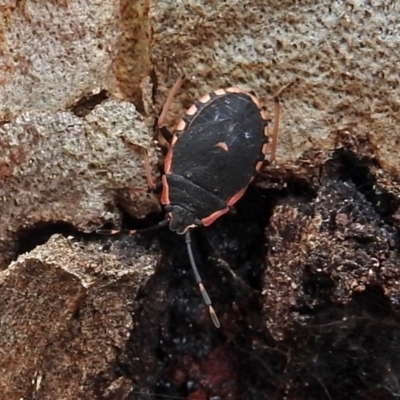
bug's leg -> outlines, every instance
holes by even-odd
[[[274,123],[272,137],[272,141],[270,154],[270,162],[271,164],[275,161],[276,157],[277,138],[278,136],[279,129],[280,109],[280,96],[284,90],[291,86],[294,82],[292,82],[282,87],[275,93],[273,97],[274,103]]]
[[[221,268],[228,272],[230,274],[237,284],[247,291],[253,291],[253,289],[239,276],[232,270],[228,263],[228,262],[221,258],[211,257],[210,258],[216,265],[216,266]]]
[[[157,127],[164,138],[170,144],[173,136],[169,130],[168,130],[164,124],[166,115],[168,112],[172,104],[174,98],[181,87],[186,78],[185,74],[182,74],[175,83],[169,93],[165,102],[162,110],[159,116],[157,123]]]
[[[134,187],[129,189],[130,191],[135,192],[139,191],[140,192],[144,192],[157,193],[161,190],[162,186],[161,184],[156,185],[153,180],[152,176],[150,163],[147,148],[138,144],[130,142],[129,140],[125,139],[125,142],[129,145],[135,148],[139,148],[141,151],[143,157],[144,163],[147,182],[148,185],[147,188]]]
[[[154,182],[152,176],[150,163],[148,154],[148,150],[146,148],[142,147],[142,152],[144,160],[146,175],[147,180],[148,184],[148,191],[151,192],[156,192],[157,190],[157,186]]]
[[[204,286],[200,275],[197,268],[192,250],[191,243],[190,231],[188,230],[185,237],[186,244],[191,266],[194,273],[196,282],[198,285],[203,298],[205,303],[208,307],[211,318],[214,324],[218,328],[220,328],[220,323],[218,318],[212,305],[211,300]]]
[[[151,231],[155,230],[167,225],[169,223],[169,219],[165,219],[157,224],[148,228],[141,229],[137,230],[121,229],[98,229],[95,231],[97,234],[106,235],[114,235],[118,234],[127,235],[133,235]]]
[[[276,94],[274,97],[274,121],[272,137],[272,142],[270,152],[270,160],[269,160],[271,164],[275,161],[276,157],[277,138],[278,136],[279,127],[280,109],[280,103],[279,98]]]

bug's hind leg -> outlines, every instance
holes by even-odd
[[[269,162],[272,164],[276,159],[276,154],[277,140],[279,129],[280,107],[280,102],[279,97],[275,95],[274,98],[274,121],[272,137],[272,142],[270,152],[270,158]]]
[[[186,78],[186,76],[183,72],[170,90],[162,110],[159,116],[157,123],[157,127],[164,138],[170,144],[173,136],[170,131],[166,128],[165,123],[165,118],[172,104],[174,98],[180,89],[182,85]]]
[[[282,87],[275,93],[273,97],[274,103],[274,122],[272,136],[271,141],[272,141],[270,149],[270,158],[269,162],[272,164],[276,159],[276,155],[277,139],[279,130],[280,112],[280,97],[283,91],[284,91],[294,83],[295,82],[292,82]]]

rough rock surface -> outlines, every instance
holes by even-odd
[[[67,223],[81,230],[88,231],[100,226],[106,220],[119,221],[121,212],[117,209],[115,199],[119,197],[119,204],[127,204],[127,197],[131,197],[131,206],[126,206],[132,214],[140,217],[158,209],[157,201],[141,192],[131,192],[128,188],[147,187],[144,169],[143,148],[151,150],[150,143],[151,137],[143,120],[130,103],[107,100],[82,118],[69,111],[54,113],[44,112],[36,113],[30,112],[22,114],[12,122],[6,123],[0,128],[0,143],[3,150],[0,165],[0,244],[1,252],[0,263],[2,267],[13,258],[18,250],[18,233],[42,225],[60,222]],[[156,153],[152,150],[150,159],[157,166]]]
[[[1,3],[0,25],[2,33],[1,40],[0,99],[2,119],[10,119],[28,110],[55,111],[72,106],[80,99],[106,91],[114,95],[130,99],[140,99],[140,81],[149,73],[149,24],[146,15],[149,3],[145,0],[133,2],[127,1],[116,2],[110,1],[85,1],[37,2],[31,1],[17,2],[12,0]]]
[[[155,252],[136,246],[133,252],[132,247],[121,243],[105,247],[99,243],[82,241],[55,235],[44,245],[21,257],[0,274],[0,300],[1,308],[0,339],[0,363],[2,372],[0,380],[0,399],[28,398],[49,399],[97,398],[101,394],[103,398],[125,398],[131,389],[118,374],[117,357],[123,351],[131,333],[134,329],[132,315],[137,305],[135,298],[140,287],[145,284],[151,276],[157,259]],[[107,392],[116,394],[106,397]]]
[[[270,251],[268,257],[268,265],[265,276],[265,285],[267,325],[271,333],[278,339],[283,339],[282,332],[290,331],[294,324],[307,324],[307,317],[312,318],[313,311],[336,304],[347,305],[356,295],[377,287],[387,298],[390,303],[397,304],[400,290],[399,270],[400,256],[398,252],[399,238],[396,229],[385,221],[365,195],[359,192],[354,182],[326,179],[318,190],[315,199],[290,197],[281,201],[274,210],[268,229]]]
[[[375,155],[382,164],[399,172],[399,108],[400,100],[398,88],[400,83],[395,60],[400,39],[398,28],[400,21],[397,2],[382,0],[372,2],[323,0],[316,3],[312,0],[299,1],[259,0],[208,1],[200,0],[182,1],[166,0],[153,3],[150,13],[154,29],[154,34],[151,58],[157,69],[160,89],[157,99],[161,102],[177,73],[171,74],[171,63],[159,62],[167,57],[182,67],[191,79],[181,97],[183,104],[214,88],[236,85],[255,92],[260,96],[271,96],[284,85],[295,82],[283,95],[283,106],[278,153],[279,163],[294,162],[311,148],[328,154],[334,147],[338,132],[347,131],[352,135],[366,137],[375,148]],[[271,110],[273,102],[267,101],[266,106]]]

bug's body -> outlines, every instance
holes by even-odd
[[[261,166],[264,159],[268,136],[266,121],[257,99],[235,88],[224,90],[220,89],[205,96],[187,111],[186,115],[179,123],[165,161],[161,201],[166,207],[170,220],[170,229],[183,235],[188,229],[201,225],[208,226],[220,216],[229,211],[229,207],[238,201]]]
[[[169,224],[171,230],[180,234],[184,234],[191,266],[203,298],[209,309],[210,315],[215,325],[219,328],[220,324],[198,272],[192,250],[190,232],[193,227],[210,225],[219,217],[227,212],[243,195],[256,174],[262,167],[266,153],[270,145],[266,119],[259,102],[253,95],[244,92],[237,88],[219,89],[204,96],[188,109],[172,135],[163,123],[165,116],[174,96],[185,78],[181,78],[174,85],[166,101],[158,121],[158,128],[170,145],[164,164],[164,174],[162,178],[162,189],[161,202],[165,207],[166,219],[154,227],[141,230],[142,232]],[[279,116],[279,102],[277,94],[275,98],[275,122],[272,140],[270,161],[274,160]],[[152,179],[146,150],[145,155],[146,173],[150,190],[155,190],[156,186]],[[108,234],[120,233],[135,234],[137,230],[121,230],[99,229],[97,233]]]

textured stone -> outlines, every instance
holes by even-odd
[[[148,74],[150,68],[148,50],[150,35],[148,22],[145,17],[148,6],[147,0],[133,2],[129,1],[115,2],[109,0],[103,1],[83,1],[37,2],[28,0],[23,2],[12,1],[1,4],[0,25],[2,31],[0,63],[0,119],[10,119],[22,112],[33,110],[56,111],[71,106],[85,95],[97,94],[102,90],[126,99],[140,99],[140,83],[142,78]]]
[[[311,202],[301,198],[283,199],[275,209],[267,230],[270,243],[264,287],[265,301],[268,328],[276,339],[282,340],[285,332],[291,332],[298,323],[306,325],[313,316],[312,311],[322,309],[330,304],[347,305],[357,293],[361,293],[372,287],[379,287],[393,306],[397,306],[400,287],[398,268],[400,260],[397,250],[397,231],[389,225],[384,224],[376,207],[361,194],[351,182],[332,181],[328,180],[318,190],[317,196]]]
[[[0,305],[1,310],[0,327],[0,367],[2,371],[0,379],[0,399],[32,398],[51,399],[95,398],[115,391],[117,387],[121,389],[113,399],[123,399],[130,389],[125,387],[116,374],[117,356],[124,348],[133,328],[131,313],[136,307],[134,299],[138,290],[151,276],[157,259],[152,252],[135,245],[134,252],[131,246],[112,245],[106,254],[98,243],[87,243],[55,235],[44,245],[14,261],[7,270],[0,272]]]
[[[397,54],[400,38],[398,30],[400,18],[395,1],[378,0],[373,2],[355,1],[319,1],[317,8],[315,1],[239,0],[222,2],[218,0],[198,0],[182,1],[167,0],[153,3],[151,13],[154,35],[151,57],[156,67],[159,85],[158,103],[162,102],[178,73],[171,65],[178,64],[189,76],[191,82],[186,84],[175,111],[176,116],[181,108],[213,88],[237,85],[267,98],[289,82],[295,82],[282,96],[281,126],[277,159],[279,164],[295,163],[297,159],[312,149],[322,152],[327,156],[334,147],[338,133],[346,132],[350,135],[363,137],[375,147],[375,155],[381,164],[399,173],[399,125],[400,95],[398,89],[400,81],[393,54]],[[273,102],[269,100],[264,102],[272,115]]]
[[[141,192],[132,193],[127,189],[136,187],[147,188],[147,181],[145,177],[143,153],[140,146],[150,149],[150,159],[153,165],[157,167],[157,155],[151,148],[151,137],[146,126],[132,104],[108,99],[83,118],[78,117],[71,112],[41,113],[27,112],[0,127],[0,141],[3,152],[0,156],[0,245],[3,249],[0,264],[4,263],[15,255],[15,248],[12,244],[16,233],[24,229],[32,228],[41,223],[66,222],[83,231],[90,231],[107,220],[119,221],[120,213],[116,206],[116,199],[124,193],[131,197],[129,210],[133,216],[142,217],[150,211],[158,210],[158,201],[153,197]]]

